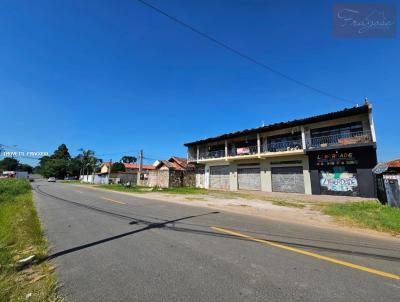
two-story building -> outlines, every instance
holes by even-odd
[[[196,186],[213,189],[238,190],[258,190],[268,192],[290,192],[310,194],[327,194],[375,197],[375,182],[371,169],[377,164],[375,131],[372,116],[372,106],[367,102],[362,106],[343,110],[326,114],[239,131],[184,144],[188,149],[188,160],[197,165]]]

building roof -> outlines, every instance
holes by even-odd
[[[324,121],[339,118],[347,117],[359,114],[369,113],[372,107],[367,101],[364,105],[356,107],[348,108],[338,111],[320,115],[318,115],[301,119],[298,119],[285,122],[281,122],[259,127],[224,134],[217,136],[191,142],[183,144],[186,146],[189,146],[202,143],[206,143],[218,141],[244,135],[249,135],[256,134],[260,132],[276,130],[292,127],[294,127],[306,124]]]
[[[395,159],[397,160],[393,160],[386,163],[389,168],[400,168],[400,159]]]
[[[140,164],[127,163],[123,163],[126,169],[139,169]],[[152,165],[143,165],[143,170],[153,170],[156,168]],[[110,166],[111,162],[104,162],[103,165],[106,165],[108,167]]]
[[[156,167],[158,169],[163,165],[172,170],[185,170],[189,168],[192,168],[192,164],[188,164],[187,159],[185,158],[174,156],[173,155],[170,159],[166,160],[160,160]]]

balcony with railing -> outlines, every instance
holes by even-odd
[[[225,150],[215,150],[213,151],[208,151],[199,153],[199,160],[208,159],[212,159],[221,158],[225,157]]]
[[[277,152],[292,151],[304,149],[302,147],[302,141],[300,140],[293,140],[291,141],[280,142],[272,143],[268,144],[262,148],[261,152]]]
[[[307,141],[307,149],[318,148],[324,148],[334,146],[342,146],[347,145],[362,144],[371,143],[372,141],[371,131],[359,131],[355,132],[352,132],[335,134],[322,136],[312,137]]]
[[[188,157],[190,161],[209,161],[225,159],[236,160],[243,159],[264,158],[278,156],[286,156],[297,155],[305,152],[305,149],[322,149],[332,147],[338,148],[339,146],[360,145],[373,143],[373,139],[371,131],[364,131],[361,123],[354,123],[343,126],[343,125],[326,128],[320,128],[311,130],[311,132],[292,133],[275,136],[269,136],[265,134],[257,134],[256,138],[252,137],[221,141],[217,143],[208,145],[209,144],[200,145],[191,147],[188,151]]]

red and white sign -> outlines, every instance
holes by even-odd
[[[243,147],[241,148],[237,148],[236,153],[238,154],[236,155],[241,155],[250,154],[250,149],[247,147]]]

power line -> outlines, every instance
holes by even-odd
[[[101,156],[112,155],[125,154],[129,154],[133,151],[134,153],[138,153],[138,151],[136,150],[128,150],[130,151],[116,152],[112,153],[98,154],[95,156]]]
[[[256,59],[238,50],[200,30],[185,22],[171,15],[157,7],[143,0],[136,0],[144,5],[157,12],[163,15],[176,23],[186,28],[208,40],[233,53],[241,57],[246,60],[251,62],[281,77],[298,85],[311,90],[317,93],[336,100],[349,104],[354,105],[354,102],[337,96],[323,90],[310,85],[306,83],[296,79],[280,71],[275,69]]]

